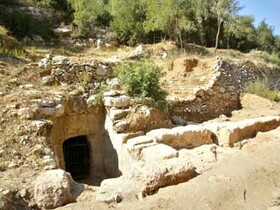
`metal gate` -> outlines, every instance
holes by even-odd
[[[80,136],[72,138],[66,140],[63,144],[64,159],[65,163],[65,167],[66,171],[70,173],[74,180],[75,179],[79,179],[87,177],[89,175],[90,163],[89,144],[87,140],[86,136]]]

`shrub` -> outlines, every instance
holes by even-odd
[[[116,72],[118,77],[125,87],[130,95],[139,97],[144,98],[150,98],[156,102],[161,101],[165,101],[166,94],[160,86],[159,81],[161,74],[161,69],[151,62],[152,61],[143,60],[142,61],[138,61],[134,63],[127,63],[121,64],[116,67]]]
[[[273,51],[270,56],[269,58],[269,62],[270,62],[279,66],[280,66],[280,62],[279,53],[277,53],[274,51]]]
[[[3,11],[3,12],[0,16],[2,19],[4,25],[16,38],[21,39],[26,36],[39,35],[44,39],[50,39],[53,34],[51,28],[49,21],[47,19],[39,20],[35,17],[32,15],[22,10],[18,9],[14,9],[12,10]],[[43,23],[44,27],[41,27]]]
[[[245,83],[245,87],[244,92],[245,92],[261,96],[262,97],[275,101],[279,101],[280,99],[279,92],[278,90],[274,90],[270,89],[268,80],[266,79],[261,79],[263,80],[258,80],[254,82],[250,82],[246,84]]]

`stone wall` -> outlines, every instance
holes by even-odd
[[[240,62],[240,60],[223,60],[219,57],[213,67],[215,73],[209,80],[208,84],[202,87],[194,88],[193,95],[185,99],[170,101],[172,108],[171,114],[174,121],[188,122],[190,121],[199,123],[217,117],[222,114],[226,115],[230,115],[232,111],[240,108],[239,94],[243,91],[244,87],[247,82],[255,81],[259,79],[267,78],[272,87],[280,88],[280,81],[279,83],[280,71],[277,69],[271,69],[265,66],[259,67],[250,62]]]
[[[43,77],[42,78],[42,85],[56,85],[54,84],[63,85],[75,85],[79,84],[83,86],[85,92],[92,94],[98,92],[101,83],[105,82],[108,78],[112,77],[112,66],[115,64],[109,60],[102,61],[92,60],[85,62],[79,63],[70,61],[69,57],[61,56],[55,56],[49,54],[44,58],[39,61],[38,66],[45,70],[42,73]]]

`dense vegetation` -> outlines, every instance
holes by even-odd
[[[273,34],[273,27],[262,21],[256,28],[254,25],[254,18],[251,16],[239,16],[238,11],[242,8],[237,0],[127,0],[0,0],[0,25],[3,25],[13,33],[15,37],[20,38],[37,34],[46,39],[51,37],[51,27],[58,24],[63,21],[67,23],[73,22],[77,27],[77,31],[80,36],[91,37],[96,36],[96,28],[109,28],[115,33],[117,38],[120,43],[133,45],[140,42],[157,42],[163,39],[170,39],[175,41],[182,46],[185,41],[202,45],[209,47],[238,49],[245,52],[254,49],[258,49],[276,53],[280,52],[280,37]],[[34,15],[21,9],[11,9],[20,4],[37,7],[43,12],[43,18],[34,17]],[[44,27],[41,26],[44,21]]]
[[[161,69],[152,62],[147,60],[142,60],[144,61],[140,61],[132,63],[123,63],[118,65],[115,70],[118,77],[123,84],[126,88],[128,93],[133,96],[136,96],[142,98],[149,98],[155,102],[164,101],[166,95],[165,91],[161,89],[159,82],[161,75]]]

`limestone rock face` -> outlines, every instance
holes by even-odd
[[[275,116],[273,117],[263,117],[251,119],[247,119],[242,121],[236,122],[211,123],[209,124],[206,123],[205,126],[214,133],[219,141],[219,145],[233,146],[233,144],[237,142],[242,140],[242,139],[254,137],[254,134],[255,136],[257,132],[263,132],[271,130],[277,128],[280,124],[280,117]]]
[[[129,106],[130,104],[130,97],[123,95],[119,96],[105,96],[104,99],[104,105],[109,107],[124,108]]]
[[[141,159],[147,162],[157,161],[167,159],[168,159],[179,156],[178,155],[178,151],[169,146],[168,146],[164,144],[157,144],[143,149],[141,152]]]
[[[183,159],[173,158],[168,160],[167,160],[156,165],[152,164],[148,164],[145,168],[145,173],[143,177],[143,184],[144,182],[143,193],[146,194],[152,194],[154,193],[160,188],[185,182],[196,176],[195,167],[193,166],[185,160]]]
[[[71,176],[64,171],[60,169],[54,169],[56,170],[51,170],[41,173],[36,179],[34,185],[34,196],[36,204],[41,208],[50,209],[58,207],[66,204],[70,202],[71,202],[72,197],[71,192],[71,190],[73,183]]]
[[[152,136],[157,141],[155,142],[166,144],[174,148],[191,148],[199,146],[205,144],[210,144],[213,142],[212,137],[212,132],[201,126],[194,125],[190,125],[190,126],[181,127],[177,127],[172,129],[159,129],[153,130],[147,133],[148,136]]]
[[[56,105],[58,106],[52,107],[40,107],[39,110],[40,115],[42,115],[48,117],[59,117],[63,115],[64,113],[64,106],[61,104]]]

